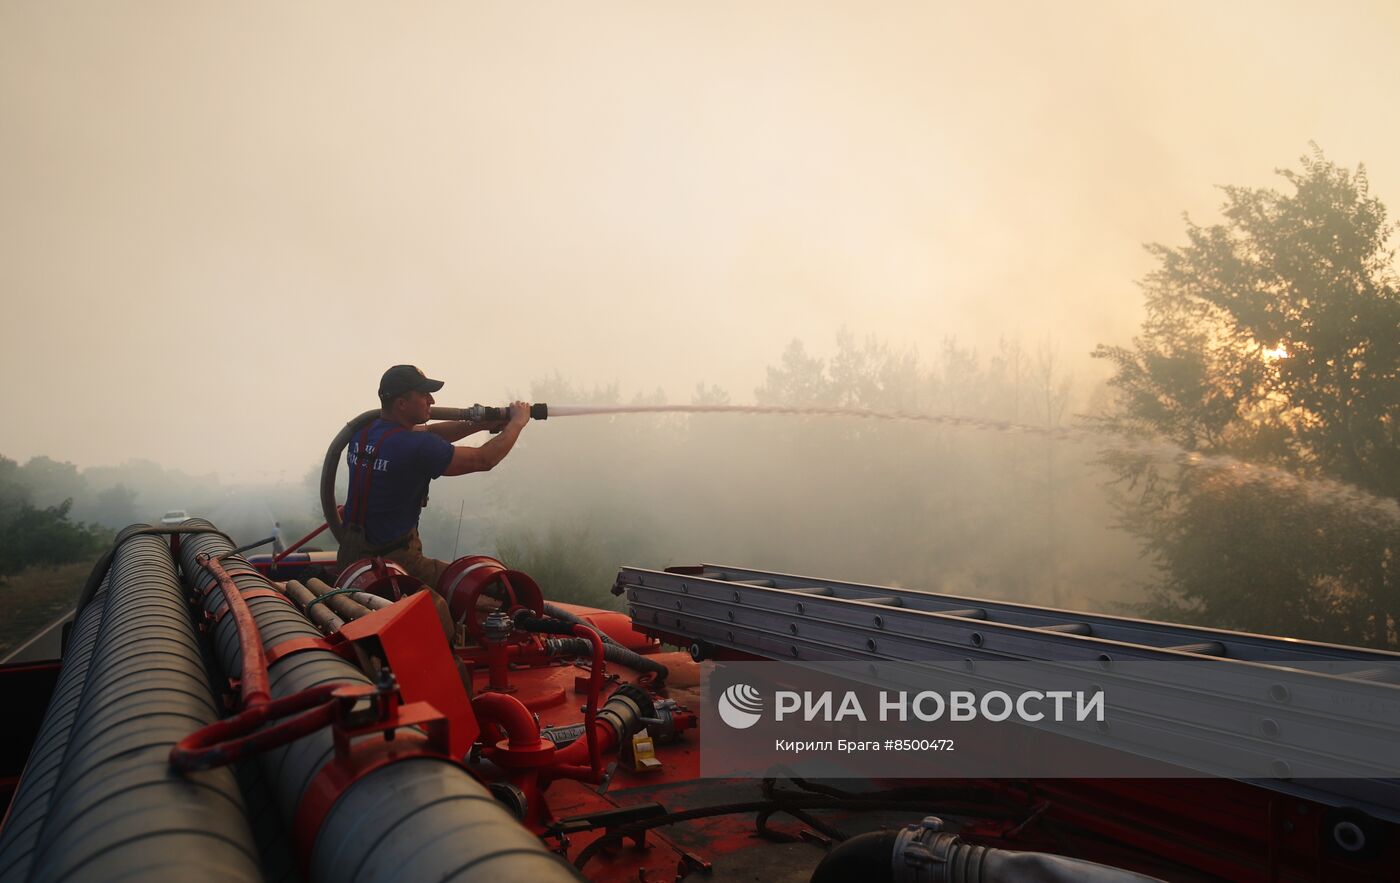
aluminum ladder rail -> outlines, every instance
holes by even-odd
[[[1245,722],[1255,710],[1288,724],[1339,718],[1329,699],[1340,694],[1360,707],[1378,694],[1400,702],[1400,654],[1375,650],[957,596],[718,565],[705,564],[659,571],[626,567],[619,572],[612,593],[626,596],[628,613],[639,630],[688,647],[698,660],[730,650],[745,656],[797,662],[825,660],[1127,662],[1177,660],[1218,662],[1222,677],[1247,686],[1257,683],[1257,701],[1240,703],[1233,724],[1179,725],[1199,745],[1200,756],[1209,756],[1211,741],[1259,739]],[[1400,781],[1382,777],[1321,780],[1257,780],[1265,787],[1333,805],[1352,805],[1393,821],[1400,821]],[[1276,671],[1281,677],[1312,679],[1320,689],[1281,700],[1269,680]],[[1363,713],[1356,726],[1369,725]]]
[[[706,564],[658,571],[626,567],[619,572],[612,591],[616,595],[627,594],[637,624],[670,627],[691,617],[697,627],[710,618],[739,628],[706,629],[698,639],[744,652],[755,652],[751,639],[727,637],[779,625],[774,634],[797,634],[792,625],[834,623],[850,631],[852,639],[819,641],[839,657],[852,650],[857,658],[869,658],[868,636],[917,642],[920,649],[936,655],[896,657],[955,660],[965,658],[1077,661],[1212,658],[1271,663],[1335,663],[1340,676],[1387,680],[1391,669],[1400,671],[1400,653],[1114,616],[716,565]],[[804,658],[803,648],[792,654],[789,640],[778,651],[772,658]]]

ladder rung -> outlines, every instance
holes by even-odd
[[[770,579],[749,579],[747,580],[732,580],[737,584],[742,584],[768,588],[776,588],[776,582]]]
[[[977,608],[967,608],[963,609],[958,609],[942,611],[931,611],[939,615],[975,619],[987,619],[987,613],[985,609]]]
[[[828,587],[806,586],[798,587],[785,587],[784,590],[792,592],[811,595],[828,596],[834,595],[834,591]]]
[[[1227,653],[1225,646],[1219,642],[1213,641],[1172,646],[1163,649],[1194,654],[1225,657]]]
[[[1337,676],[1351,679],[1394,683],[1400,680],[1400,672],[1393,668],[1373,668],[1347,672],[1336,672]]]
[[[1089,624],[1077,622],[1038,626],[1036,630],[1081,635],[1088,635],[1092,634],[1092,630]]]
[[[892,596],[881,596],[879,597],[864,598],[852,599],[864,603],[900,607],[904,605],[900,598]]]

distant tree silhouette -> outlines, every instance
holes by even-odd
[[[1142,283],[1148,315],[1131,346],[1099,346],[1093,355],[1113,364],[1116,401],[1099,420],[1107,427],[1127,434],[1168,439],[1189,451],[1228,455],[1293,471],[1304,477],[1338,479],[1393,502],[1400,494],[1400,297],[1385,207],[1370,191],[1364,166],[1352,171],[1329,162],[1316,147],[1297,170],[1280,170],[1286,190],[1224,187],[1223,223],[1202,227],[1187,220],[1187,244],[1178,248],[1150,244],[1159,266]],[[1146,609],[1157,615],[1195,619],[1214,625],[1394,647],[1400,617],[1399,526],[1376,509],[1349,507],[1322,494],[1301,493],[1216,470],[1163,467],[1134,456],[1109,455],[1121,479],[1118,498],[1125,527],[1145,539],[1161,573]]]

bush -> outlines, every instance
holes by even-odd
[[[67,499],[58,505],[45,508],[37,508],[24,500],[5,514],[0,524],[0,578],[34,565],[57,565],[89,560],[96,556],[110,540],[110,531],[69,520],[72,499]]]

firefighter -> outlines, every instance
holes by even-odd
[[[345,527],[336,562],[341,570],[361,558],[380,556],[396,562],[425,585],[435,588],[447,562],[425,556],[418,532],[419,515],[427,504],[429,483],[437,477],[490,471],[509,454],[529,418],[529,404],[518,400],[510,405],[508,420],[488,422],[445,421],[428,424],[434,394],[445,384],[427,377],[414,365],[395,365],[383,373],[378,391],[381,407],[380,417],[353,436],[347,450],[349,489],[344,510]],[[451,444],[483,430],[499,430],[496,436],[478,447]]]

